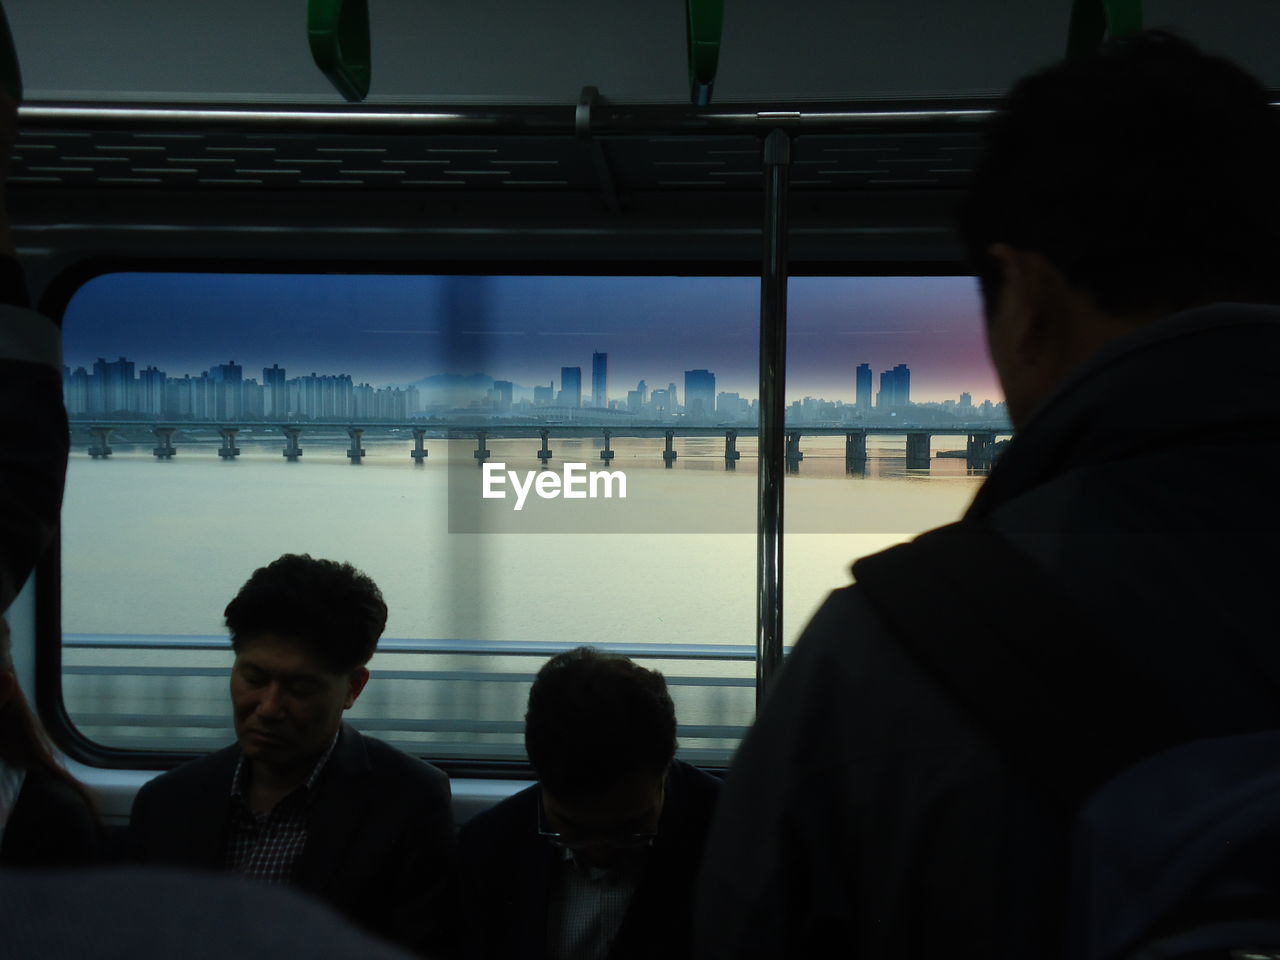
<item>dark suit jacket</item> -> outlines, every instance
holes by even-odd
[[[429,943],[439,921],[440,903],[451,866],[455,841],[449,783],[445,773],[345,725],[319,783],[316,798],[309,806],[308,839],[295,868],[294,886],[321,898],[367,930],[401,942]],[[223,869],[231,803],[229,790],[241,749],[235,745],[170,771],[145,785],[136,797],[131,816],[128,856],[137,862],[213,870]]]
[[[518,793],[466,823],[460,837],[456,951],[461,957],[500,960],[541,960],[546,957],[547,915],[552,884],[564,854],[536,833],[538,785]],[[719,780],[678,760],[671,767],[658,834],[610,954],[610,960],[657,957],[676,960],[692,954],[692,896],[703,847],[719,788]]]
[[[95,814],[83,797],[69,785],[42,768],[27,769],[24,781],[0,842],[0,867],[68,867],[92,864],[101,858],[103,840]]]

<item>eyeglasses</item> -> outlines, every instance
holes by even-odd
[[[550,829],[546,819],[541,796],[539,792],[537,807],[537,833],[555,846],[572,852],[595,846],[602,846],[618,849],[635,849],[651,846],[657,835],[656,831],[639,832],[606,830],[597,832],[592,832],[585,836],[569,835]]]

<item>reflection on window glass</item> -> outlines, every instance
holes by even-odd
[[[683,757],[706,762],[726,761],[754,713],[758,281],[753,278],[115,274],[96,278],[78,291],[65,316],[65,387],[73,444],[63,524],[64,699],[73,722],[100,744],[141,749],[213,749],[231,740],[223,608],[254,569],[289,551],[353,562],[381,585],[391,613],[369,685],[350,715],[356,725],[409,751],[434,758],[521,759],[524,703],[534,672],[553,652],[585,642],[628,653],[665,672],[676,700]],[[960,278],[794,278],[792,282],[788,427],[794,469],[787,482],[786,602],[788,643],[855,557],[958,516],[1009,429],[985,360],[972,281]]]

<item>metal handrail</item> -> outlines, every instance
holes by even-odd
[[[378,650],[384,653],[492,656],[499,655],[532,656],[551,656],[582,645],[565,641],[511,641],[386,638],[379,641]],[[176,650],[230,650],[230,638],[214,635],[162,635],[63,633],[63,649]],[[750,662],[756,659],[756,649],[753,645],[635,642],[627,643],[601,642],[590,645],[610,652],[638,659],[707,660]]]
[[[210,104],[26,102],[19,108],[19,128],[125,128],[130,130],[191,127],[222,130],[303,129],[307,131],[356,134],[479,135],[504,136],[576,136],[581,133],[577,104],[432,106],[282,104],[269,106],[230,103]],[[764,135],[775,129],[813,133],[869,133],[881,131],[923,131],[979,125],[994,113],[996,98],[958,100],[879,101],[875,100],[793,103],[735,103],[701,107],[676,104],[593,104],[590,116],[591,136]]]

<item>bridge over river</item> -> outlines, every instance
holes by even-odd
[[[559,438],[603,438],[599,458],[607,465],[614,459],[613,438],[665,438],[662,460],[669,469],[679,457],[673,445],[674,438],[723,436],[725,468],[733,469],[740,457],[738,438],[759,436],[759,427],[728,425],[595,425],[552,423],[491,422],[470,424],[426,423],[419,421],[369,423],[176,421],[71,418],[71,426],[88,428],[91,438],[87,453],[94,458],[110,458],[112,433],[123,428],[148,428],[158,441],[152,453],[162,460],[177,455],[174,437],[180,431],[211,431],[222,439],[216,453],[223,459],[235,459],[241,452],[236,439],[242,430],[278,429],[286,442],[281,454],[286,461],[296,461],[303,456],[303,433],[345,433],[351,443],[345,454],[353,464],[359,464],[368,453],[361,444],[366,435],[411,436],[414,444],[409,456],[420,464],[429,456],[428,442],[435,440],[473,440],[477,445],[472,457],[481,465],[493,455],[486,445],[489,439],[539,439],[540,447],[534,452],[545,466],[553,456],[552,440]],[[966,436],[965,463],[974,470],[989,467],[995,456],[995,437],[1012,432],[1007,424],[984,422],[944,425],[790,425],[785,428],[787,465],[793,471],[804,458],[802,444],[804,437],[845,436],[845,463],[854,470],[867,461],[867,438],[871,435],[905,437],[907,468],[928,468],[934,436]]]

